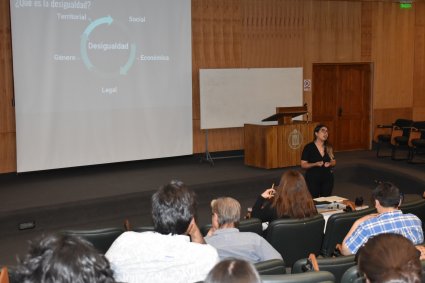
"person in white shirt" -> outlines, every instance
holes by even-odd
[[[152,215],[154,226],[154,232],[126,232],[116,239],[105,255],[111,263],[116,281],[132,283],[151,282],[160,282],[164,283],[171,282],[195,282],[204,280],[208,273],[219,260],[216,249],[205,243],[200,231],[194,220],[196,205],[195,194],[179,181],[173,181],[160,188],[152,197]]]

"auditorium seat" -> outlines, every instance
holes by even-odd
[[[252,232],[257,234],[262,235],[263,231],[262,224],[261,220],[257,218],[249,218],[251,219],[246,219],[240,220],[238,228],[240,232]],[[203,225],[200,229],[203,236],[206,236],[208,232],[212,226],[211,224],[205,224],[207,225]]]
[[[407,202],[402,204],[399,208],[403,213],[411,213],[417,216],[422,222],[422,227],[425,232],[425,199],[420,198],[420,199],[415,200]]]
[[[332,273],[325,271],[320,271],[316,272],[310,272],[294,274],[272,275],[259,275],[263,283],[322,283],[337,282],[334,277]]]
[[[100,253],[105,254],[109,248],[115,240],[119,236],[124,232],[124,229],[113,227],[115,228],[105,228],[89,230],[66,230],[62,231],[63,234],[68,235],[77,236],[83,238],[93,244],[93,245]]]
[[[322,242],[325,222],[323,215],[319,214],[313,217],[301,219],[280,219],[272,221],[268,226],[266,238],[271,245],[281,254],[287,267],[291,267],[299,259],[307,257],[310,253],[319,254]]]
[[[350,255],[348,256],[343,256],[326,258],[322,258],[318,257],[315,259],[317,263],[318,270],[319,271],[327,271],[332,273],[335,277],[336,282],[340,282],[341,279],[345,271],[356,264],[355,259],[355,255]],[[313,269],[311,262],[306,258],[297,261],[293,266],[291,273],[295,274],[298,273],[308,272]],[[309,272],[316,272],[316,270]]]
[[[364,280],[362,280],[362,276],[359,273],[357,265],[351,267],[347,270],[346,270],[342,277],[340,282],[343,283],[349,283],[360,282],[364,282]]]
[[[321,251],[321,255],[325,257],[331,257],[334,251],[337,244],[342,243],[343,240],[355,221],[360,218],[364,216],[372,213],[376,213],[376,208],[369,208],[350,212],[342,213],[336,213],[331,215],[327,221],[326,228],[322,244]]]
[[[136,227],[132,229],[132,231],[137,232],[143,232],[154,231],[154,227],[152,226],[138,226],[140,227]]]
[[[283,260],[277,259],[273,259],[269,260],[255,263],[254,265],[260,275],[270,275],[285,274],[286,272],[285,264]]]

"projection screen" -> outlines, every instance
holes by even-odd
[[[16,108],[17,154],[17,172],[156,158],[193,154],[192,123],[191,36],[191,0],[91,0],[85,1],[63,0],[11,0],[11,11],[14,79]]]

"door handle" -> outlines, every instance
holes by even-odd
[[[338,116],[341,117],[342,115],[343,110],[342,107],[339,107],[338,112]]]

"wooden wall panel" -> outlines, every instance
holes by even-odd
[[[370,62],[373,60],[371,59],[372,53],[372,18],[373,4],[369,2],[362,2],[361,9],[361,61],[366,62]]]
[[[10,17],[9,6],[10,1],[0,1],[0,173],[12,172],[16,171],[16,144],[15,115],[14,108],[12,104],[13,98],[13,89],[12,54]]]
[[[361,54],[362,20],[362,2],[317,1],[313,0],[303,1],[305,6],[304,9],[305,29],[304,34],[304,79],[312,79],[312,67],[313,63],[328,63],[351,62],[358,62],[362,60]],[[313,92],[304,92],[304,100],[308,105],[311,113],[312,98]]]
[[[195,154],[196,153],[205,151],[205,131],[200,131],[200,106],[199,83],[199,69],[206,68],[236,68],[241,66],[241,6],[239,0],[192,0],[192,89],[193,129],[194,141],[193,146]],[[209,150],[212,151],[240,149],[243,145],[242,129],[237,129],[210,130],[208,134]]]
[[[425,120],[425,2],[416,2],[415,5],[415,34],[414,57],[413,90],[413,120]]]
[[[400,8],[398,3],[374,2],[372,28],[373,32],[372,45],[372,60],[374,63],[374,101],[373,105],[374,109],[391,108],[398,107],[396,108],[412,107],[413,97],[413,72],[415,27],[415,12],[413,9],[407,10]]]
[[[246,0],[241,2],[242,8],[242,63],[241,67],[249,68],[254,67],[301,67],[303,64],[303,32],[304,28],[303,11],[303,2],[295,0],[282,1],[280,0]]]
[[[399,118],[412,119],[413,119],[413,117],[412,108],[408,107],[405,108],[397,108],[379,109],[375,109],[373,112],[374,120],[373,125],[372,125],[374,130],[375,129],[377,125],[385,124],[386,125],[390,124]]]
[[[16,172],[16,135],[13,131],[8,133],[0,133],[0,173],[12,172]]]

